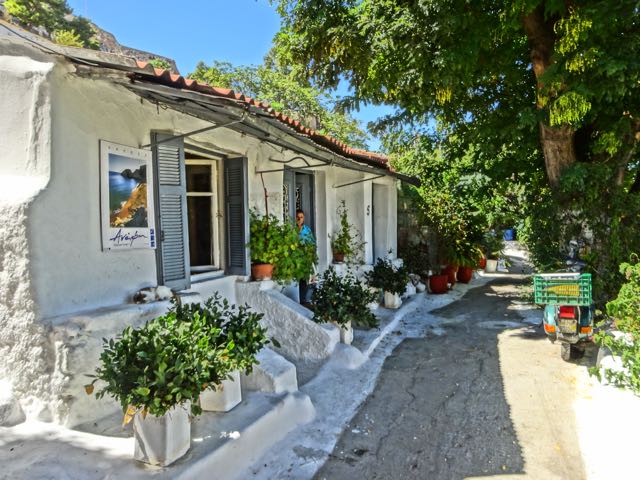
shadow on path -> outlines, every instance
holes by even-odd
[[[518,294],[514,285],[528,282],[524,279],[505,278],[495,280],[485,286],[470,290],[461,300],[429,313],[441,319],[446,332],[443,336],[404,340],[386,361],[374,392],[370,395],[343,434],[329,459],[314,478],[321,479],[393,479],[397,478],[456,479],[465,477],[524,473],[524,460],[511,419],[501,375],[497,336],[503,328],[501,322],[520,322],[522,317],[508,307]],[[495,328],[478,327],[481,322],[494,324]],[[536,341],[543,337],[532,336],[531,340]]]

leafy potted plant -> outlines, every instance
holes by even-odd
[[[252,275],[256,280],[273,279],[282,282],[307,278],[313,273],[314,264],[318,262],[315,245],[309,242],[301,242],[295,225],[290,222],[281,222],[273,215],[260,216],[254,210],[250,214],[250,239],[249,244],[252,267]]]
[[[348,222],[348,211],[344,200],[339,203],[337,211],[340,221],[340,229],[330,237],[334,263],[340,263],[344,262],[346,258],[354,256],[361,250],[364,243],[358,241],[359,234],[352,225]]]
[[[503,254],[504,244],[504,240],[496,235],[493,231],[485,232],[482,243],[487,257],[485,271],[491,273],[496,272],[499,258]]]
[[[372,270],[365,274],[366,279],[369,286],[380,289],[384,292],[384,304],[386,308],[399,308],[402,303],[400,297],[405,291],[409,280],[408,272],[404,266],[399,267],[395,267],[391,261],[387,259],[379,258],[378,259]]]
[[[211,331],[216,332],[215,342],[221,347],[228,346],[226,362],[228,373],[220,382],[208,384],[199,397],[200,405],[204,411],[216,411],[225,412],[230,410],[242,401],[240,381],[240,373],[251,374],[253,365],[258,363],[256,355],[269,341],[266,335],[266,329],[259,324],[263,314],[251,311],[248,306],[235,307],[216,293],[202,304],[196,303],[176,307],[178,318],[188,321],[196,317],[207,325]]]
[[[252,277],[256,280],[272,279],[273,270],[281,248],[281,233],[279,223],[276,217],[272,215],[259,216],[253,209],[250,213],[250,237],[249,244],[251,263]]]
[[[332,322],[339,326],[343,343],[350,344],[353,338],[353,324],[369,327],[377,327],[378,321],[374,314],[369,310],[369,304],[376,299],[376,294],[363,286],[356,278],[349,274],[342,277],[338,275],[333,267],[329,267],[323,274],[319,280],[319,284],[314,291],[312,297],[314,315],[313,319],[317,322]]]
[[[449,288],[449,278],[447,273],[443,272],[443,264],[444,250],[443,246],[444,240],[439,235],[432,235],[432,245],[434,245],[433,253],[433,257],[430,257],[432,264],[430,271],[429,282],[429,291],[434,294],[443,294],[448,292]]]
[[[186,453],[190,446],[190,415],[202,413],[197,401],[201,392],[207,385],[219,383],[226,375],[229,369],[228,358],[232,353],[234,345],[221,341],[222,331],[208,325],[203,317],[194,316],[188,321],[181,320],[174,309],[163,316],[153,319],[140,328],[127,327],[117,338],[104,341],[104,349],[92,383],[86,386],[88,393],[92,393],[95,381],[102,381],[103,387],[95,394],[99,398],[107,394],[119,401],[125,414],[124,424],[133,420],[135,443],[134,459],[159,466],[169,465]]]
[[[451,262],[455,263],[457,267],[455,274],[455,280],[465,283],[469,283],[473,276],[474,267],[478,262],[479,258],[481,258],[482,252],[478,246],[468,241],[457,241],[452,247],[448,255]]]
[[[277,255],[273,278],[278,281],[284,283],[308,278],[314,274],[314,266],[318,261],[316,246],[314,242],[305,241],[300,239],[298,230],[294,223],[290,222],[285,222],[281,224],[281,247]]]
[[[169,465],[186,453],[190,446],[190,416],[201,414],[201,393],[207,389],[215,389],[230,378],[230,372],[241,370],[248,372],[257,361],[256,354],[267,342],[264,329],[258,323],[262,315],[248,311],[248,307],[232,308],[217,295],[203,304],[180,306],[176,305],[165,314],[150,321],[140,328],[127,327],[117,338],[104,341],[104,349],[92,383],[86,386],[88,393],[92,393],[96,382],[100,381],[103,386],[95,395],[99,398],[107,394],[119,401],[125,413],[124,424],[133,420],[135,444],[134,458],[140,461],[161,466]]]

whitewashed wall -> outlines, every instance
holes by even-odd
[[[33,299],[33,290],[28,223],[32,199],[46,186],[49,178],[50,162],[51,95],[48,83],[52,74],[53,64],[41,56],[26,58],[22,49],[15,48],[12,56],[5,56],[0,44],[0,147],[0,380],[11,385],[15,395],[23,400],[21,405],[29,415],[47,417],[47,404],[50,399],[49,380],[51,349],[46,336],[47,332],[40,320],[37,306]]]

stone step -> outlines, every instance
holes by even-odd
[[[312,312],[289,298],[275,288],[266,289],[260,282],[237,283],[237,300],[239,304],[247,304],[255,310],[264,314],[262,322],[268,330],[268,335],[279,341],[280,347],[272,347],[275,351],[297,365],[301,363],[322,361],[329,357],[340,340],[340,332],[335,326],[328,324],[317,324],[312,319]]]
[[[258,364],[253,366],[252,372],[248,375],[241,373],[241,385],[243,391],[259,391],[265,393],[275,393],[294,392],[298,390],[298,384],[295,365],[290,362],[280,355],[268,348],[264,348],[257,354]]]
[[[247,468],[274,444],[298,426],[310,422],[315,416],[315,410],[308,396],[300,392],[296,392],[278,396],[252,393],[235,409],[224,414],[207,414],[195,418],[192,427],[192,444],[190,452],[182,459],[176,462],[175,467],[154,478],[182,479],[209,478],[234,479]]]
[[[308,396],[300,392],[281,394],[267,394],[250,391],[238,406],[226,413],[206,412],[192,420],[190,450],[168,468],[152,467],[133,460],[134,442],[130,424],[125,431],[121,426],[122,414],[92,424],[93,432],[100,431],[105,433],[99,434],[69,429],[55,424],[29,421],[10,428],[0,427],[0,458],[6,478],[62,478],[90,480],[108,478],[145,479],[179,479],[210,478],[233,479],[248,468],[273,445],[294,429],[313,420],[316,411]],[[106,435],[107,430],[115,436]],[[65,447],[61,456],[61,445]]]

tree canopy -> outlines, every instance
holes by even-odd
[[[365,148],[368,136],[360,126],[359,122],[350,116],[336,109],[336,101],[328,94],[295,76],[290,70],[277,68],[267,59],[266,65],[235,66],[227,62],[214,61],[210,67],[201,61],[189,77],[218,87],[229,88],[248,96],[267,102],[275,109],[324,134],[332,136],[353,147]]]
[[[99,48],[99,43],[94,37],[95,32],[90,22],[85,17],[71,15],[73,11],[66,0],[4,0],[4,6],[8,14],[25,27],[36,27],[44,29],[51,37],[57,43],[69,46],[82,47],[95,49]]]
[[[472,152],[470,170],[487,173],[496,182],[515,182],[527,188],[523,203],[524,231],[541,264],[551,254],[547,244],[556,244],[577,231],[593,236],[591,267],[602,281],[626,255],[640,247],[635,231],[639,225],[640,183],[637,143],[640,136],[640,62],[636,61],[640,38],[640,12],[634,0],[511,0],[506,2],[453,0],[279,0],[277,5],[284,22],[275,42],[283,62],[296,62],[298,71],[329,88],[343,81],[348,81],[354,92],[348,104],[355,106],[362,102],[397,105],[397,113],[381,121],[377,127],[386,133],[391,153],[407,155],[406,145],[421,145],[412,156],[417,163],[433,162],[436,153],[452,164]],[[616,284],[609,276],[601,286],[615,290]]]

